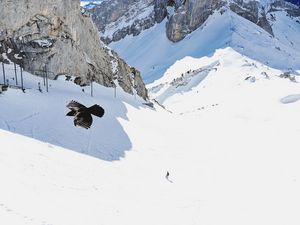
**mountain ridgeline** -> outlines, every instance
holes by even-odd
[[[288,16],[296,17],[300,16],[300,10],[298,6],[299,0],[291,3],[281,0],[277,0],[268,2],[235,0],[230,1],[216,0],[140,0],[111,0],[104,1],[90,9],[93,19],[101,34],[102,40],[107,44],[118,41],[129,35],[135,36],[167,18],[166,30],[166,34],[169,40],[173,42],[177,42],[185,38],[187,35],[203,25],[207,18],[222,7],[226,7],[237,14],[265,29],[271,36],[273,33],[271,25],[267,15],[277,11],[285,11]]]
[[[77,77],[80,85],[86,85],[93,81],[108,87],[122,86],[123,90],[131,94],[136,93],[143,98],[147,99],[147,91],[140,75],[140,72],[126,64],[117,54],[108,48],[100,40],[98,31],[88,15],[80,7],[80,0],[50,0],[46,1],[34,0],[21,1],[15,0],[4,0],[0,2],[1,9],[0,20],[0,61],[7,63],[14,62],[23,66],[25,70],[34,74],[40,75],[42,71],[46,69],[50,78],[54,79],[61,75],[69,75]]]

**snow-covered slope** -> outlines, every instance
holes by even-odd
[[[264,108],[260,106],[261,110],[265,108],[268,110],[273,107],[265,107],[267,105],[272,104],[289,93],[297,93],[299,88],[299,84],[295,82],[298,78],[299,73],[295,71],[293,72],[288,72],[277,70],[244,56],[233,49],[229,47],[228,48],[217,50],[213,56],[196,59],[191,57],[187,57],[178,61],[166,71],[165,75],[160,79],[149,85],[151,98],[154,98],[172,112],[181,114],[190,113],[202,114],[202,110],[211,110],[214,108],[218,108],[220,104],[224,104],[228,107],[238,111],[239,107],[245,107],[245,105],[251,104],[259,98],[258,104],[264,104]]]
[[[186,56],[191,56],[197,58],[214,54],[215,50],[229,46],[244,55],[268,65],[274,68],[286,70],[291,68],[295,70],[300,69],[300,45],[299,40],[300,26],[299,19],[286,16],[284,12],[272,12],[273,21],[272,22],[272,28],[275,35],[275,38],[258,26],[251,22],[226,9],[225,13],[216,12],[208,18],[208,19],[202,26],[178,43],[174,43],[168,40],[165,34],[165,21],[143,32],[138,36],[133,37],[129,36],[117,42],[111,43],[110,47],[117,51],[120,55],[132,65],[140,70],[146,82],[150,83],[161,77],[165,72],[176,60],[180,60]],[[267,16],[271,17],[271,13]]]
[[[0,193],[0,224],[11,225],[61,225],[136,224],[191,225],[196,224],[211,225],[228,224],[232,225],[249,224],[298,225],[300,205],[299,182],[300,177],[299,126],[299,83],[277,77],[279,71],[266,67],[228,48],[216,52],[214,56],[201,59],[186,58],[169,69],[163,82],[168,82],[185,71],[187,67],[182,68],[188,61],[194,71],[201,68],[195,76],[190,76],[188,86],[180,86],[182,91],[165,99],[165,103],[177,113],[171,114],[155,105],[156,110],[143,106],[141,101],[118,91],[115,100],[112,90],[95,86],[95,97],[91,98],[87,93],[71,83],[62,80],[52,81],[49,93],[41,93],[36,90],[36,81],[26,74],[27,79],[25,84],[33,89],[27,89],[25,94],[18,90],[10,90],[0,95],[0,128],[34,137],[49,143],[45,143],[0,130],[0,174],[1,178]],[[95,120],[91,131],[74,127],[71,118],[65,117],[66,110],[65,105],[71,98],[87,105],[97,103],[103,106],[106,111],[104,118]],[[65,146],[86,153],[100,158],[91,157],[58,147],[52,144]],[[104,161],[98,158],[110,160],[119,158],[119,161]],[[168,181],[165,177],[168,170],[170,174]],[[128,150],[123,159],[124,150]]]
[[[0,96],[0,128],[31,137],[40,140],[88,154],[106,160],[116,160],[125,155],[125,151],[130,150],[132,146],[130,139],[124,130],[119,120],[124,121],[128,120],[126,105],[130,105],[135,108],[146,108],[144,101],[137,96],[126,94],[119,86],[116,90],[116,94],[117,98],[114,98],[115,92],[114,88],[107,88],[94,83],[93,98],[90,96],[91,90],[91,86],[81,87],[70,81],[65,81],[64,75],[56,81],[49,80],[49,94],[43,84],[43,79],[32,75],[28,73],[24,73],[24,85],[26,89],[25,95],[21,90],[15,89],[11,89]],[[100,119],[94,118],[94,122],[91,130],[75,129],[72,118],[65,116],[68,111],[66,106],[71,100],[75,100],[87,106],[98,104],[102,106],[106,112],[104,117]],[[13,86],[15,83],[13,66],[6,65],[6,77]],[[39,82],[42,89],[42,93],[38,90]],[[0,82],[3,83],[3,78],[1,73]],[[18,78],[20,83],[20,74],[18,70]],[[122,102],[126,100],[126,103]]]
[[[117,49],[135,66],[145,72],[148,82],[157,80],[149,85],[151,97],[156,99],[160,105],[154,103],[154,108],[147,107],[142,99],[125,93],[118,87],[116,91],[116,99],[114,90],[94,84],[94,98],[90,96],[90,87],[80,87],[62,77],[55,81],[50,81],[49,93],[46,91],[41,78],[24,73],[25,94],[19,89],[11,88],[0,94],[0,224],[11,225],[117,225],[121,224],[146,225],[160,224],[165,225],[218,225],[222,224],[239,225],[243,224],[256,225],[299,225],[300,191],[299,113],[300,109],[299,56],[299,25],[295,19],[285,17],[281,12],[272,12],[274,37],[270,37],[268,33],[229,11],[222,13],[217,12],[209,18],[203,26],[176,44],[169,42],[162,31],[164,23],[159,24],[136,37],[130,37],[110,46]],[[99,104],[106,110],[103,119],[95,118],[91,130],[74,127],[72,118],[64,116],[68,111],[65,104],[74,99],[87,106]],[[13,67],[6,65],[8,81],[11,85],[15,83]],[[42,92],[37,90],[40,82]],[[3,77],[0,70],[0,84]]]

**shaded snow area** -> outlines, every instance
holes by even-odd
[[[247,20],[228,10],[223,13],[216,12],[208,18],[206,22],[199,28],[188,36],[183,40],[177,43],[173,43],[167,39],[165,32],[166,20],[163,22],[143,32],[137,36],[128,36],[121,40],[110,44],[111,48],[121,55],[127,62],[141,71],[143,77],[148,84],[155,80],[159,79],[174,62],[188,56],[197,58],[214,54],[216,49],[223,48],[230,46],[242,54],[247,56],[252,59],[260,61],[274,68],[284,70],[292,69],[295,70],[300,70],[300,45],[299,38],[300,26],[296,18],[287,17],[284,12],[272,12],[273,18],[277,18],[272,22],[272,28],[275,35],[275,38],[255,24]]]
[[[145,82],[149,83],[161,77],[168,68],[177,60],[181,59],[185,56],[190,55],[188,56],[198,57],[207,55],[214,51],[216,48],[220,48],[230,41],[230,32],[228,28],[230,25],[229,20],[225,20],[219,16],[216,16],[216,19],[211,20],[211,26],[201,27],[183,40],[177,43],[173,43],[167,39],[165,32],[166,20],[143,32],[139,35],[134,37],[130,36],[127,36],[123,39],[117,42],[112,42],[109,46],[113,49],[131,65],[140,70]],[[205,36],[200,34],[205,31]],[[222,33],[223,37],[220,37],[220,33]]]
[[[281,99],[296,94],[294,100],[299,98],[300,88],[296,74],[280,76],[283,72],[269,67],[240,54],[230,47],[217,50],[214,55],[197,59],[187,57],[177,62],[167,70],[165,76],[150,86],[150,94],[161,102],[171,113],[154,103],[154,109],[149,108],[139,99],[117,90],[117,98],[113,98],[113,90],[94,85],[95,98],[89,96],[88,86],[83,94],[81,88],[61,78],[56,81],[50,81],[51,86],[48,93],[43,89],[42,93],[37,90],[38,78],[25,74],[25,86],[30,88],[24,93],[20,90],[10,89],[0,95],[0,171],[1,175],[0,196],[0,224],[11,225],[100,225],[135,224],[190,225],[249,224],[298,225],[300,206],[300,157],[299,146],[300,124],[299,120],[300,102],[296,101],[290,104],[283,104]],[[65,106],[72,98],[86,105],[99,104],[104,107],[106,113],[102,119],[95,118],[91,130],[74,127],[72,119],[64,115],[69,111]]]
[[[300,94],[295,94],[297,95],[289,95],[281,99],[281,102],[285,104],[293,103],[300,100]]]
[[[25,95],[21,90],[15,89],[10,89],[6,92],[0,95],[0,128],[27,136],[56,145],[62,146],[73,150],[91,155],[106,160],[116,160],[124,156],[126,151],[131,149],[132,144],[128,136],[122,127],[121,122],[128,120],[126,104],[130,104],[134,108],[138,109],[146,107],[139,98],[129,95],[124,94],[120,87],[116,91],[117,98],[114,99],[115,92],[113,88],[106,88],[100,85],[94,84],[94,98],[91,97],[91,86],[81,87],[70,81],[66,81],[63,75],[56,81],[49,81],[49,91],[47,94],[43,79],[24,72],[24,85],[27,89]],[[69,110],[65,107],[71,100],[75,100],[89,107],[95,104],[99,104],[105,109],[106,113],[103,119],[94,118],[93,127],[89,130],[74,128],[73,119],[65,116]],[[15,85],[13,66],[6,66],[6,78],[8,78],[10,84]],[[0,74],[0,81],[3,82],[2,72]],[[18,70],[18,79],[20,84],[20,74]],[[40,93],[38,83],[40,83],[41,92]],[[126,103],[122,102],[127,99]]]

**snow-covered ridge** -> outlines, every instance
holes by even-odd
[[[198,58],[213,54],[217,49],[229,46],[242,54],[276,69],[287,70],[291,69],[300,70],[300,43],[298,39],[300,31],[300,24],[298,18],[287,17],[285,13],[280,11],[272,12],[266,16],[270,19],[275,37],[273,37],[267,32],[253,23],[228,10],[222,11],[216,12],[199,28],[189,35],[183,40],[177,43],[170,42],[165,35],[164,30],[166,21],[153,27],[148,30],[144,31],[137,37],[129,36],[118,42],[110,44],[110,47],[115,50],[129,63],[140,70],[146,82],[150,83],[160,78],[166,71],[175,62],[187,56]]]
[[[240,101],[238,90],[244,92],[243,88],[246,90],[252,86],[256,86],[256,91],[261,87],[263,95],[263,87],[267,88],[280,83],[286,83],[284,78],[288,78],[287,83],[293,82],[285,85],[296,92],[299,87],[299,83],[292,83],[298,81],[298,76],[300,71],[285,71],[277,70],[240,54],[233,49],[229,47],[228,48],[217,50],[213,56],[209,57],[205,57],[197,59],[188,57],[178,61],[166,71],[165,75],[161,78],[148,86],[151,98],[153,98],[161,104],[167,109],[177,114],[194,113],[207,107],[215,106],[226,103],[234,104],[235,101]],[[283,98],[283,102],[291,102],[296,101],[294,96],[285,101],[284,94],[280,95],[273,93],[279,99]]]

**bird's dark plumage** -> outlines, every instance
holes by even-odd
[[[67,116],[75,116],[76,113],[77,112],[72,110],[65,115]]]
[[[90,128],[93,122],[92,114],[93,115],[101,118],[104,114],[105,113],[104,109],[100,106],[96,104],[88,108],[85,106],[73,100],[66,106],[71,110],[71,111],[66,114],[66,116],[74,116],[74,124],[75,126],[79,126],[87,129]]]
[[[105,111],[104,110],[102,107],[96,104],[88,108],[90,113],[101,118],[104,114]]]

